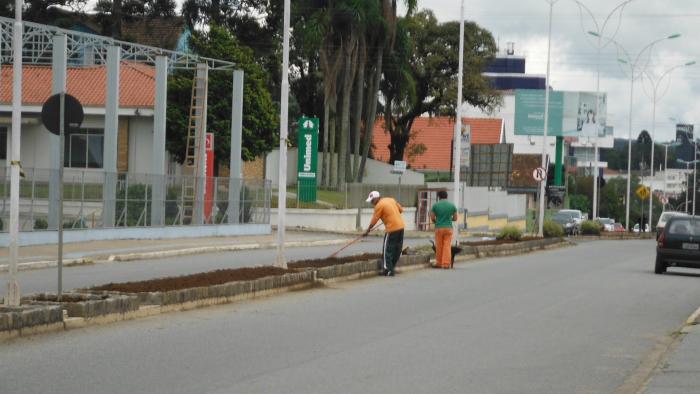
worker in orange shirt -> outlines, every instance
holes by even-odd
[[[385,227],[386,232],[384,238],[383,246],[382,275],[389,276],[394,276],[394,272],[395,266],[400,257],[403,245],[404,232],[405,224],[402,216],[403,208],[395,199],[388,197],[381,197],[379,191],[370,192],[366,202],[371,202],[374,207],[374,212],[368,228],[363,235],[367,235],[376,224],[381,219]]]

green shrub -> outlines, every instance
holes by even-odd
[[[48,223],[46,219],[41,218],[37,218],[36,220],[35,218],[34,229],[37,230],[41,230],[48,229]]]
[[[590,220],[582,222],[581,227],[581,233],[584,235],[600,235],[602,229],[600,224],[597,222],[591,221]]]
[[[517,241],[521,240],[522,236],[522,231],[518,228],[511,225],[507,225],[497,234],[496,238],[500,240],[506,240]]]
[[[553,221],[549,220],[545,220],[543,224],[543,234],[545,238],[562,237],[564,236],[564,231],[563,227],[559,224]]]

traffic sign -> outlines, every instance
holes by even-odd
[[[50,96],[42,107],[41,117],[43,125],[52,133],[59,136],[60,130],[60,99],[61,93]],[[74,129],[80,127],[84,118],[84,114],[82,104],[73,96],[65,93],[64,106],[64,130]]]
[[[648,187],[641,185],[640,185],[635,192],[638,197],[642,200],[646,200],[650,195],[650,191]]]
[[[665,196],[661,196],[660,200],[663,205],[669,204],[668,203],[668,198]]]
[[[537,182],[541,182],[545,180],[546,180],[546,173],[545,169],[541,167],[538,167],[533,170],[532,176]]]
[[[406,171],[407,167],[407,163],[408,162],[404,161],[395,160],[394,162],[394,166],[391,172],[397,174],[402,174]]]

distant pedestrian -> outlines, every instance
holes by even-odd
[[[458,219],[457,209],[455,205],[447,199],[448,195],[446,191],[438,191],[438,201],[432,207],[430,216],[435,225],[436,268],[451,268],[451,245],[453,232],[452,227],[452,222]]]
[[[389,276],[394,276],[394,272],[395,266],[399,259],[402,251],[405,225],[402,216],[403,208],[395,199],[388,197],[381,197],[379,191],[370,192],[366,202],[371,202],[374,206],[374,212],[368,228],[363,235],[367,235],[376,224],[381,219],[385,227],[386,232],[384,238],[383,246],[382,275]]]

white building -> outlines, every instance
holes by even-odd
[[[670,196],[678,196],[684,194],[686,191],[686,184],[689,174],[692,174],[692,170],[680,169],[669,169],[666,171],[655,172],[654,177],[644,177],[640,182],[649,187],[654,191],[665,192]],[[693,182],[691,178],[689,182]]]
[[[117,171],[135,174],[147,174],[152,172],[153,124],[155,93],[155,68],[141,64],[124,63],[120,69],[120,93],[118,134]],[[69,178],[76,173],[101,175],[104,169],[105,89],[107,74],[105,66],[67,68],[67,93],[77,98],[83,106],[85,116],[82,124],[78,130],[67,130],[65,140],[64,158],[65,176]],[[23,66],[23,81],[21,162],[24,169],[37,169],[34,177],[47,179],[51,157],[49,135],[41,120],[41,107],[51,94],[52,78],[52,67],[38,66]],[[12,66],[3,66],[0,84],[0,166],[7,166],[8,149],[11,145],[11,110]]]

